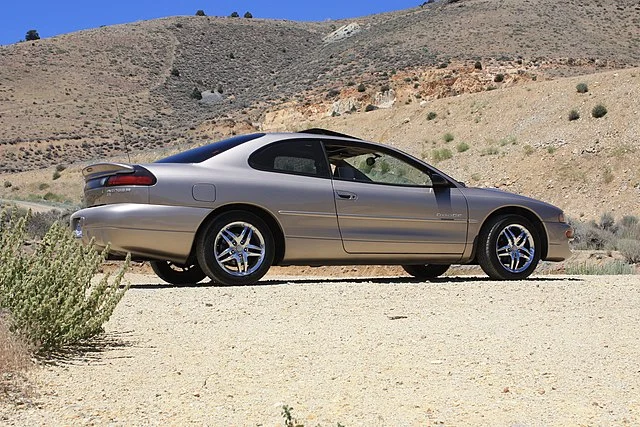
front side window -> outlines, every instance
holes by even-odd
[[[431,186],[432,182],[429,175],[423,170],[394,154],[381,151],[377,147],[325,144],[334,179],[408,186]]]
[[[329,178],[329,170],[321,143],[313,140],[287,140],[275,143],[261,149],[252,154],[249,159],[250,166],[256,169],[275,172]]]

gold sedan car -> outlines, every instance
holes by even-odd
[[[110,244],[112,258],[122,258],[129,252],[135,260],[148,260],[160,278],[174,284],[196,283],[208,276],[217,283],[228,285],[251,285],[263,277],[271,266],[383,264],[402,265],[409,274],[422,279],[432,279],[444,273],[453,264],[479,264],[490,277],[497,280],[518,280],[528,278],[540,260],[561,261],[571,255],[568,244],[573,232],[560,209],[544,202],[494,189],[469,188],[423,161],[387,146],[320,129],[312,129],[304,132],[242,135],[200,147],[144,165],[101,163],[84,168],[86,208],[75,212],[70,220],[77,237],[100,248]]]

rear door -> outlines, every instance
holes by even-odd
[[[378,146],[361,143],[326,142],[325,147],[332,170],[335,201],[339,227],[345,251],[352,253],[430,254],[461,256],[465,249],[468,215],[466,199],[456,187],[434,189],[431,182],[430,171],[414,160],[392,150],[387,151]]]

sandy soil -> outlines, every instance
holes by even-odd
[[[640,280],[638,276],[594,277],[541,276],[522,282],[493,282],[480,277],[450,277],[430,283],[413,282],[404,277],[364,278],[298,278],[270,276],[258,286],[230,288],[208,285],[177,287],[159,283],[155,276],[130,274],[133,285],[107,325],[106,340],[93,351],[62,359],[31,373],[38,394],[33,405],[20,409],[0,405],[0,420],[9,425],[283,425],[281,405],[293,406],[293,415],[306,426],[350,426],[479,425],[605,425],[640,422]]]

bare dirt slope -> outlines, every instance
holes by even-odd
[[[613,211],[615,216],[640,215],[640,168],[640,69],[636,68],[547,81],[532,81],[509,85],[510,76],[506,76],[505,88],[430,100],[413,96],[414,87],[403,80],[420,74],[407,72],[394,77],[398,82],[397,99],[392,108],[326,117],[333,104],[331,100],[316,104],[317,108],[298,106],[284,107],[261,124],[262,129],[295,131],[318,126],[393,145],[409,152],[472,186],[492,186],[545,200],[563,207],[572,218],[597,219],[604,211]],[[0,198],[56,201],[79,205],[84,183],[80,171],[87,163],[80,163],[63,170],[59,179],[53,180],[54,168],[0,175]],[[150,162],[168,154],[170,150],[158,149],[151,151],[136,151],[131,158],[131,162]],[[591,111],[596,104],[604,104],[609,112],[602,118],[592,118]],[[344,101],[359,102],[357,89],[344,94]],[[198,136],[204,136],[216,129],[204,124],[195,131]],[[586,83],[590,91],[583,94],[576,92],[577,83]],[[573,108],[580,113],[579,120],[569,121],[568,114]],[[437,155],[447,149],[452,158],[438,161]],[[128,162],[126,155],[111,159]],[[444,134],[451,134],[452,141],[446,143]],[[436,113],[436,118],[429,120],[429,113]],[[407,104],[405,98],[414,100]]]
[[[207,17],[176,17],[89,30],[33,42],[0,47],[0,171],[23,171],[58,163],[68,163],[123,153],[124,147],[120,138],[116,104],[121,107],[123,122],[135,151],[163,146],[182,141],[197,142],[189,130],[205,121],[216,125],[218,134],[246,130],[262,120],[266,111],[291,101],[303,105],[323,98],[329,89],[344,90],[351,83],[366,82],[371,99],[395,71],[439,66],[450,61],[494,63],[506,69],[514,67],[543,76],[583,74],[606,68],[621,68],[640,65],[640,8],[635,0],[569,1],[463,0],[455,2],[440,2],[402,11],[347,20],[316,23]],[[328,36],[348,24],[357,24],[360,30],[334,43]],[[193,90],[218,92],[200,101],[191,98]]]
[[[314,279],[272,277],[258,286],[231,288],[209,286],[177,287],[159,284],[153,276],[129,276],[134,283],[107,326],[107,344],[92,352],[43,367],[32,374],[40,392],[33,406],[21,409],[3,407],[0,416],[5,425],[282,425],[281,405],[293,406],[293,415],[306,425],[434,425],[603,425],[640,423],[638,356],[640,349],[637,308],[640,303],[639,281],[635,276],[601,277],[542,276],[521,282],[494,282],[472,277],[451,277],[431,283],[410,282],[406,278]]]

